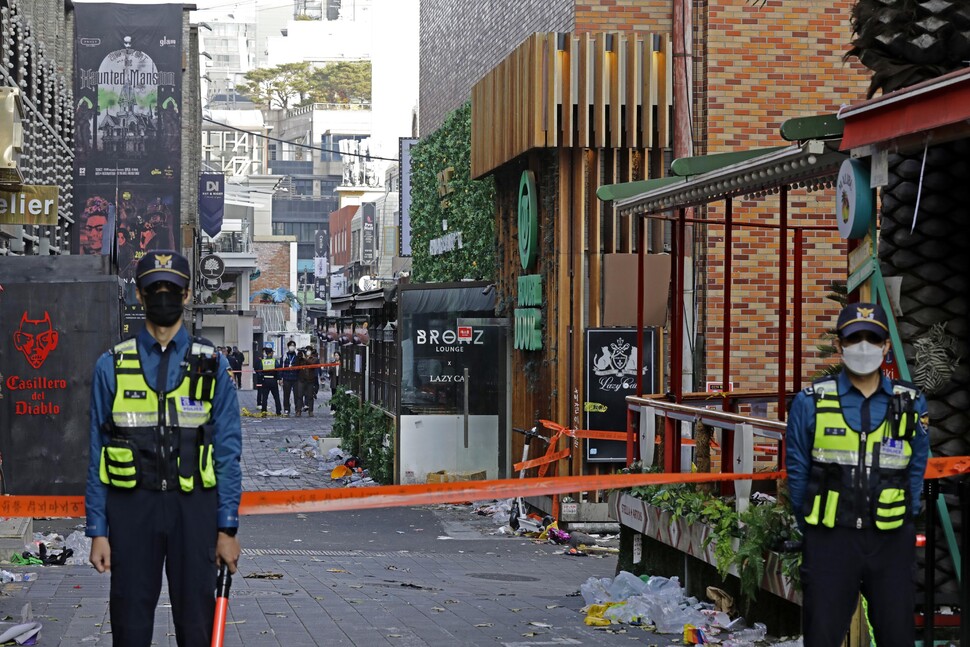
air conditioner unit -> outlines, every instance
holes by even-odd
[[[20,170],[20,160],[23,144],[23,106],[19,89],[15,87],[0,87],[0,186],[19,186],[23,184],[23,176]]]

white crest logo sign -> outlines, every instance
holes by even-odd
[[[633,346],[622,338],[618,338],[616,342],[611,343],[609,347],[603,345],[599,354],[594,354],[593,361],[593,371],[596,376],[611,376],[622,377],[637,374],[637,348]]]

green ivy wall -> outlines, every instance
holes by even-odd
[[[496,248],[495,226],[495,186],[491,177],[478,181],[470,177],[471,138],[471,105],[467,104],[451,113],[439,129],[412,148],[412,198],[411,215],[412,237],[412,280],[418,283],[494,279]],[[462,232],[462,248],[433,256],[429,253],[432,240],[458,231]],[[448,204],[443,206],[439,190],[438,174],[450,167],[455,168],[450,183],[451,192],[447,197]],[[447,220],[447,232],[442,227],[442,220]]]

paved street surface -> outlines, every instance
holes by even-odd
[[[374,646],[557,645],[680,644],[666,637],[631,627],[620,633],[584,626],[579,586],[591,576],[613,577],[617,558],[564,556],[562,547],[499,534],[497,519],[475,515],[473,505],[445,505],[321,514],[245,516],[239,534],[244,550],[237,576],[233,579],[225,646],[266,646],[341,645]],[[37,581],[2,585],[0,615],[19,619],[25,600],[30,602],[34,618],[44,624],[40,645],[111,645],[111,628],[108,612],[109,575],[100,575],[89,566],[21,567],[3,566],[9,571],[38,573]],[[314,418],[243,418],[243,484],[245,490],[266,490],[340,487],[304,448],[313,435],[329,436],[332,419],[323,395]],[[163,589],[156,616],[155,645],[176,647],[167,590]],[[35,520],[35,531],[69,534],[82,519]],[[289,469],[297,470],[298,478],[257,476],[258,471]],[[241,407],[255,411],[255,392],[240,391]]]

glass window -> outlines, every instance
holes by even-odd
[[[501,363],[497,358],[502,351],[504,329],[497,326],[473,328],[471,339],[459,341],[457,323],[459,317],[493,317],[493,313],[458,312],[405,314],[399,309],[401,325],[401,384],[400,389],[401,411],[402,415],[425,415],[432,414],[451,415],[464,413],[464,369],[469,368],[469,414],[474,415],[495,415],[505,400],[504,388],[501,384]]]

